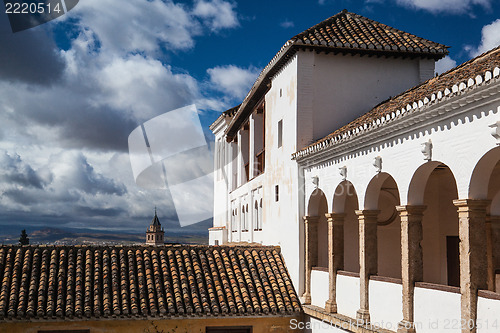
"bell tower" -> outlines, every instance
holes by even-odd
[[[154,217],[146,231],[146,244],[149,245],[163,245],[164,243],[164,231],[158,218],[157,215],[156,206],[155,208],[155,213]]]

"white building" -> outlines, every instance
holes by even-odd
[[[225,112],[211,126],[217,141],[214,224],[210,231],[210,244],[233,242],[257,242],[280,246],[295,287],[303,296],[304,310],[312,331],[361,331],[359,327],[348,323],[369,324],[363,332],[375,330],[375,326],[401,332],[500,332],[500,279],[500,147],[500,68],[500,49],[495,49],[435,78],[433,63],[447,54],[446,46],[423,39],[349,12],[343,11],[289,40],[264,69],[241,105]],[[321,319],[332,324],[321,326]]]

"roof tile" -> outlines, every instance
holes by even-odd
[[[92,318],[137,316],[210,315],[231,314],[235,315],[258,314],[295,314],[301,311],[297,296],[292,286],[279,251],[272,247],[176,246],[149,247],[141,246],[129,247],[31,246],[0,246],[0,320],[14,319],[19,320],[29,320],[33,317],[45,320],[80,317]]]

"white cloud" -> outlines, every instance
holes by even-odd
[[[486,25],[482,28],[482,34],[481,41],[480,45],[476,48],[471,46],[467,46],[466,49],[471,56],[475,57],[500,45],[500,19],[498,19],[490,24]]]
[[[280,25],[281,27],[287,29],[285,28],[290,28],[294,27],[294,22],[287,20],[286,20],[280,23]]]
[[[139,51],[151,53],[159,50],[162,45],[170,49],[187,49],[194,46],[193,36],[201,34],[201,29],[198,22],[189,13],[188,9],[181,5],[168,1],[154,0],[150,1],[136,0],[125,1],[115,0],[86,0],[79,3],[69,15],[75,16],[80,19],[79,23],[83,29],[88,29],[95,33],[103,49],[110,49],[116,52],[135,52]]]
[[[441,74],[455,67],[456,67],[457,64],[455,60],[454,60],[448,56],[445,57],[436,62],[435,68],[435,72],[438,74]]]
[[[193,12],[194,15],[201,18],[208,27],[213,31],[217,31],[221,29],[228,28],[232,28],[238,26],[239,22],[236,14],[234,10],[236,4],[225,1],[219,0],[204,1],[206,0],[197,0]]]
[[[490,8],[492,0],[438,0],[440,1],[432,0],[395,0],[398,4],[403,6],[412,8],[426,10],[433,13],[439,13],[446,12],[456,14],[462,14],[470,11],[472,7],[477,5],[486,8]]]
[[[232,65],[228,65],[226,66],[219,66],[206,70],[210,77],[210,82],[214,85],[213,88],[222,92],[231,97],[238,99],[243,99],[246,95],[255,81],[260,71],[256,67],[242,68]]]

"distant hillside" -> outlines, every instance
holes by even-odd
[[[116,232],[72,229],[70,230],[46,227],[38,230],[28,231],[28,236],[30,239],[30,244],[54,244],[67,245],[90,244],[114,244],[140,244],[145,242],[145,234],[123,233],[118,235]],[[208,244],[208,238],[204,235],[198,235],[177,233],[169,235],[166,232],[165,239],[166,243],[201,244]],[[0,235],[0,242],[4,244],[17,244],[20,235],[10,235]]]

